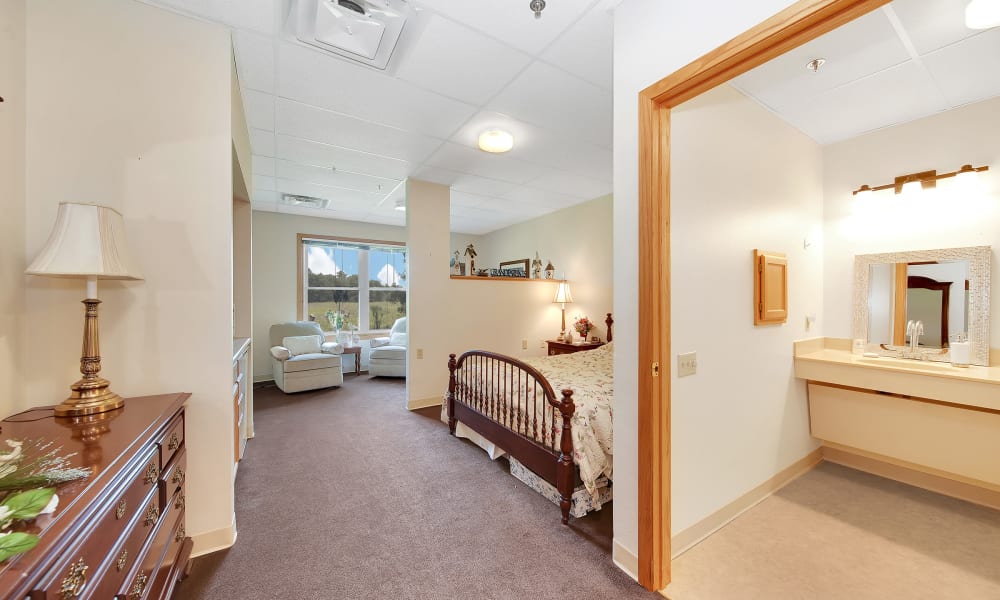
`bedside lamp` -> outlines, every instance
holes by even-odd
[[[56,220],[48,241],[28,268],[26,274],[68,278],[85,278],[87,282],[87,297],[82,301],[86,307],[80,370],[83,377],[71,386],[71,395],[54,409],[57,417],[79,417],[112,411],[123,406],[123,398],[110,390],[110,381],[97,376],[101,369],[99,346],[97,279],[142,280],[141,276],[130,258],[126,241],[122,215],[112,208],[94,205],[73,203],[60,203]]]
[[[561,326],[561,331],[558,337],[559,342],[560,341],[564,340],[566,327],[565,324],[565,307],[566,303],[572,303],[573,300],[568,282],[563,282],[558,284],[557,291],[553,302],[561,304],[562,317]]]

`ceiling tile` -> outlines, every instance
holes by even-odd
[[[779,113],[785,110],[798,110],[797,105],[808,103],[814,97],[840,86],[909,60],[910,56],[883,11],[876,10],[815,40],[778,57],[733,80],[735,87],[756,98]],[[815,58],[823,58],[827,61],[817,73],[809,70],[806,65]]]
[[[424,0],[419,4],[443,16],[465,24],[531,54],[536,54],[549,44],[586,10],[590,3],[581,1],[549,1],[540,19],[535,19],[533,13],[528,7],[528,2],[499,2],[495,0]]]
[[[965,26],[964,13],[969,0],[896,0],[887,7],[894,11],[918,53],[922,55],[979,33],[979,31],[969,29]]]
[[[1000,57],[1000,28],[994,28],[925,56],[922,61],[952,106],[959,106],[997,96],[1000,92],[1000,70],[994,67],[985,68],[982,60],[970,60],[970,57]]]
[[[528,186],[521,186],[505,194],[502,198],[515,203],[508,205],[512,211],[519,204],[525,207],[535,207],[549,212],[577,204],[583,202],[581,198],[555,192],[551,192]]]
[[[612,193],[612,184],[608,181],[603,181],[561,171],[552,170],[531,181],[529,185],[546,192],[553,192],[588,200]]]
[[[376,177],[357,173],[352,173],[339,169],[335,170],[281,160],[277,162],[277,176],[281,178],[366,192],[385,195],[399,184],[400,180]]]
[[[409,52],[402,57],[396,72],[397,77],[422,87],[472,104],[481,105],[494,95],[530,62],[531,58],[527,55],[460,24],[431,13],[417,43],[412,44]]]
[[[535,178],[544,172],[543,168],[534,164],[517,160],[504,155],[492,154],[453,143],[446,143],[426,161],[427,165],[436,166],[484,177],[520,184]]]
[[[272,157],[267,157],[259,155],[252,155],[252,166],[254,175],[275,176],[275,159]]]
[[[275,128],[275,99],[273,95],[248,89],[243,91],[243,101],[248,127],[273,131]]]
[[[285,135],[277,135],[277,158],[303,164],[328,168],[333,165],[342,170],[394,179],[405,179],[416,164],[405,161],[357,151],[322,143]]]
[[[388,125],[409,131],[446,138],[475,112],[475,108],[470,105],[421,89],[372,69],[293,44],[283,43],[279,51],[279,96],[355,116],[366,121]]]
[[[275,42],[272,38],[242,30],[237,30],[234,35],[238,76],[241,88],[244,92],[249,89],[272,93],[274,92],[275,50]]]
[[[254,154],[266,156],[275,156],[275,136],[273,131],[257,129],[251,128],[249,132],[252,151]]]
[[[423,161],[441,144],[440,140],[382,125],[374,124],[328,110],[280,98],[277,109],[277,133],[313,140],[345,148],[397,159],[418,162]]]
[[[273,177],[254,174],[252,178],[253,180],[253,186],[254,190],[267,191],[276,191],[275,178]]]
[[[607,90],[612,90],[613,56],[613,16],[610,11],[593,9],[558,39],[541,55],[542,59]]]
[[[413,178],[450,186],[453,192],[463,192],[480,195],[497,197],[514,188],[518,184],[454,171],[439,167],[425,166],[413,173]]]
[[[610,92],[544,63],[535,62],[488,104],[488,109],[565,134],[572,138],[582,140],[607,148],[612,148],[612,96]]]

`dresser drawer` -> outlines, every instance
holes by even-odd
[[[170,537],[174,532],[177,517],[182,512],[173,510],[171,504],[166,504],[154,534],[147,540],[146,544],[140,552],[138,560],[115,596],[115,600],[141,600],[148,597],[158,567],[164,555],[164,551],[170,542]]]
[[[114,549],[100,569],[103,574],[87,592],[96,600],[113,598],[117,591],[122,588],[127,577],[141,557],[141,551],[155,528],[158,520],[149,521],[151,514],[144,511],[135,516],[125,537],[121,544]]]
[[[170,423],[161,439],[157,440],[160,446],[160,466],[166,466],[172,458],[183,445],[184,441],[184,413],[182,410]]]
[[[187,467],[186,462],[186,449],[182,448],[174,457],[164,470],[160,483],[160,500],[161,506],[165,506],[175,495],[178,491],[183,489],[186,476]]]
[[[176,567],[182,566],[177,564],[186,535],[185,524],[185,515],[183,509],[176,511],[176,521],[173,526],[164,555],[155,574],[148,598],[165,598],[165,594],[177,579]]]

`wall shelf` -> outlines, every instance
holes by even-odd
[[[551,283],[558,283],[565,282],[565,280],[559,279],[533,279],[516,277],[478,276],[468,276],[450,275],[450,278],[454,280],[496,281],[536,282]]]

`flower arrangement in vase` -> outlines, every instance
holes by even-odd
[[[573,326],[575,331],[579,333],[581,337],[580,343],[586,343],[590,332],[594,329],[593,323],[585,316],[581,316],[576,319]]]

